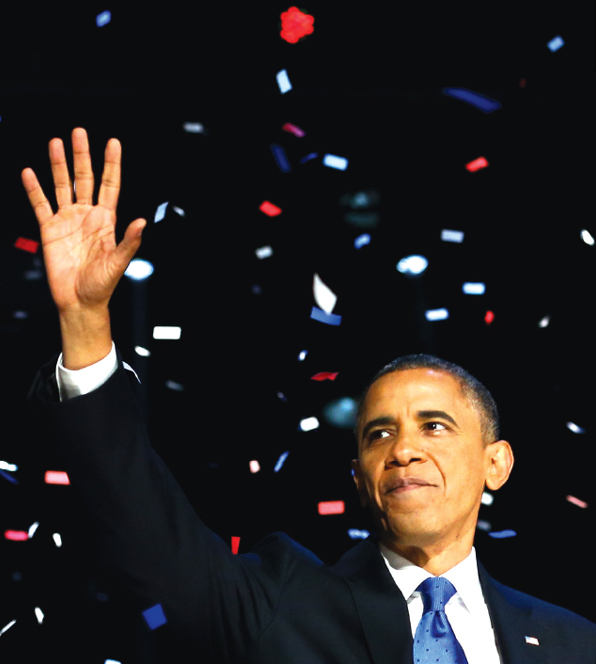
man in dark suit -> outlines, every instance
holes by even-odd
[[[135,392],[138,379],[123,361],[111,338],[108,301],[138,246],[145,219],[131,222],[120,245],[115,245],[115,214],[120,182],[120,144],[112,138],[108,143],[98,205],[93,206],[93,180],[86,132],[76,128],[72,135],[77,203],[73,195],[61,140],[50,141],[50,155],[59,210],[54,214],[31,169],[23,170],[23,182],[39,222],[51,292],[59,312],[64,352],[40,371],[31,392],[31,404],[46,420],[60,447],[71,481],[86,501],[98,531],[100,552],[105,563],[124,579],[146,609],[160,603],[171,630],[192,639],[199,661],[268,663],[481,664],[596,664],[596,625],[575,614],[506,587],[491,578],[476,559],[473,541],[483,489],[497,490],[507,481],[514,462],[510,444],[498,438],[496,408],[485,388],[457,366],[426,356],[407,357],[385,368],[369,385],[358,418],[359,458],[353,461],[354,477],[362,503],[371,508],[378,532],[353,548],[331,568],[281,532],[265,538],[248,554],[234,556],[227,545],[201,522],[168,469],[151,448]]]

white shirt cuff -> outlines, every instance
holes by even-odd
[[[86,394],[98,388],[106,382],[116,370],[118,365],[116,351],[114,342],[112,342],[112,348],[110,352],[106,357],[94,364],[79,370],[69,370],[63,366],[63,354],[61,353],[58,359],[56,369],[56,378],[61,402],[77,396]]]

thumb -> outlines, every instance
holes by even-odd
[[[142,237],[142,233],[147,223],[145,219],[141,218],[130,223],[121,242],[116,248],[114,252],[114,261],[123,273],[140,246]]]

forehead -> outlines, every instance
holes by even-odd
[[[383,376],[373,383],[366,396],[362,411],[363,420],[380,415],[382,410],[384,415],[393,414],[395,410],[443,410],[452,414],[456,413],[467,420],[470,416],[479,423],[479,418],[461,389],[459,381],[450,374],[436,369],[421,368],[396,371]]]

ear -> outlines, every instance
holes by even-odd
[[[506,483],[511,473],[514,462],[514,458],[511,446],[507,441],[499,440],[488,445],[486,449],[488,468],[486,479],[486,487],[492,490],[497,490]]]
[[[353,478],[355,482],[360,499],[362,507],[368,507],[368,496],[362,472],[360,465],[359,459],[353,459],[351,463],[352,470],[354,471]]]

